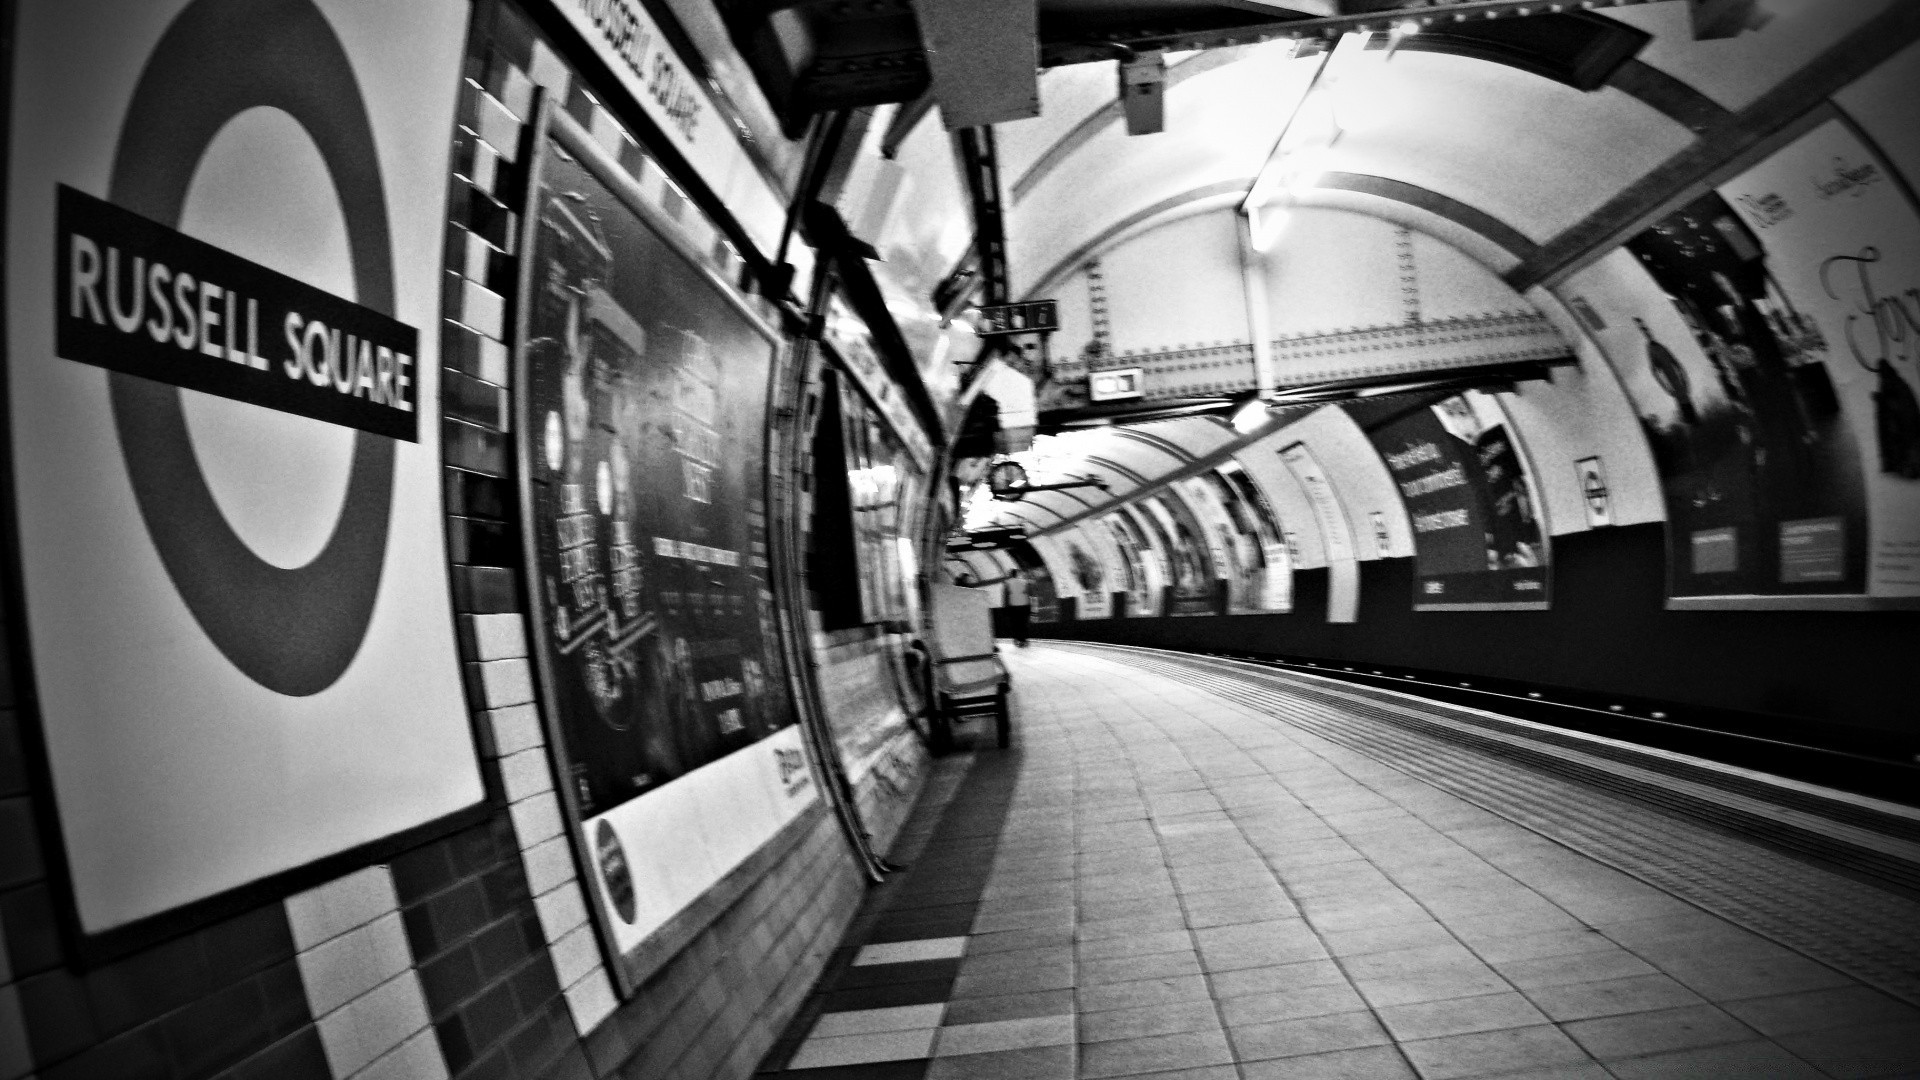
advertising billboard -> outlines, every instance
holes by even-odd
[[[1405,503],[1415,541],[1415,610],[1522,608],[1537,609],[1547,605],[1547,546],[1535,496],[1522,458],[1495,398],[1471,389],[1430,403],[1420,403],[1368,430]]]
[[[1176,492],[1169,489],[1141,501],[1142,516],[1157,533],[1156,540],[1169,568],[1171,591],[1167,615],[1207,615],[1217,613],[1215,575],[1204,530]]]
[[[520,342],[526,550],[534,604],[535,647],[563,788],[595,881],[601,920],[630,980],[646,940],[818,799],[801,748],[778,646],[766,554],[764,409],[777,338],[733,290],[683,249],[671,221],[567,115],[550,109],[529,200]]]
[[[1648,307],[1595,312],[1612,330],[1604,338],[1654,453],[1667,504],[1670,594],[1676,601],[1807,604],[1815,597],[1920,596],[1920,375],[1911,292],[1920,280],[1920,218],[1892,170],[1842,119],[1829,119],[1756,166],[1668,216],[1625,245],[1663,294]]]
[[[481,803],[483,791],[454,640],[442,519],[437,346],[448,155],[467,6],[450,0],[400,10],[293,0],[266,9],[202,0],[186,4],[32,3],[16,7],[8,189],[8,391],[15,520],[32,679],[78,925],[84,934],[138,938],[143,921],[279,876],[288,889],[317,860],[380,853]]]
[[[1292,557],[1279,521],[1262,491],[1238,460],[1228,459],[1210,473],[1222,502],[1234,519],[1237,529],[1258,554],[1261,566],[1257,593],[1235,601],[1246,604],[1246,610],[1285,612],[1292,609]]]

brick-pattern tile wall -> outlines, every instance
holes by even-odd
[[[169,1080],[466,1080],[743,1077],[750,1074],[804,999],[855,912],[865,887],[832,814],[819,807],[798,841],[688,946],[621,1002],[604,966],[558,803],[528,655],[512,462],[509,351],[521,137],[538,86],[554,96],[631,170],[724,276],[738,276],[738,255],[523,19],[501,4],[473,40],[454,147],[442,323],[442,424],[448,545],[464,675],[495,813],[483,822],[303,892],[88,971],[63,952],[38,831],[47,793],[32,789],[6,662],[0,660],[0,1080],[153,1077]]]

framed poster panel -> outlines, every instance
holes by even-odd
[[[1435,400],[1423,398],[1404,411],[1366,430],[1400,493],[1413,529],[1415,552],[1415,610],[1543,609],[1548,603],[1547,543],[1531,480],[1507,421],[1493,396],[1470,390]]]
[[[1867,607],[1872,601],[1910,603],[1920,592],[1920,410],[1920,352],[1913,348],[1920,317],[1913,295],[1920,276],[1920,215],[1904,182],[1845,119],[1828,118],[1764,161],[1676,211],[1625,245],[1656,286],[1640,305],[1606,313],[1621,332],[1602,336],[1652,447],[1667,503],[1671,606]]]
[[[1169,488],[1141,501],[1145,518],[1158,531],[1161,550],[1165,552],[1171,575],[1172,590],[1168,615],[1208,615],[1216,613],[1215,573],[1205,531],[1176,491]]]
[[[1219,487],[1223,502],[1233,514],[1243,533],[1257,546],[1262,563],[1258,596],[1249,601],[1255,610],[1283,612],[1291,610],[1293,558],[1278,519],[1261,489],[1238,460],[1228,459],[1210,473]]]
[[[819,801],[787,693],[766,556],[765,409],[778,337],[731,285],[706,269],[656,202],[569,115],[549,107],[540,118],[526,220],[517,350],[524,520],[536,662],[565,805],[607,950],[630,988],[718,912],[709,896]]]
[[[112,952],[366,864],[476,813],[485,796],[456,653],[442,518],[437,347],[448,158],[467,5],[439,0],[399,8],[294,0],[263,8],[205,2],[76,2],[16,5],[7,208],[7,395],[22,663],[46,757],[81,954]]]

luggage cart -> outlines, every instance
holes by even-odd
[[[998,747],[1005,748],[1010,744],[1011,718],[1009,699],[1010,677],[998,655],[993,637],[989,594],[982,590],[934,583],[931,598],[933,632],[929,643],[933,673],[933,706],[930,713],[930,747],[935,754],[947,753],[953,746],[953,726],[978,716],[994,715]]]

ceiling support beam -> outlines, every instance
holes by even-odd
[[[933,95],[940,107],[946,128],[956,130],[1039,116],[1038,76],[1039,56],[1038,0],[913,0],[931,74]]]

